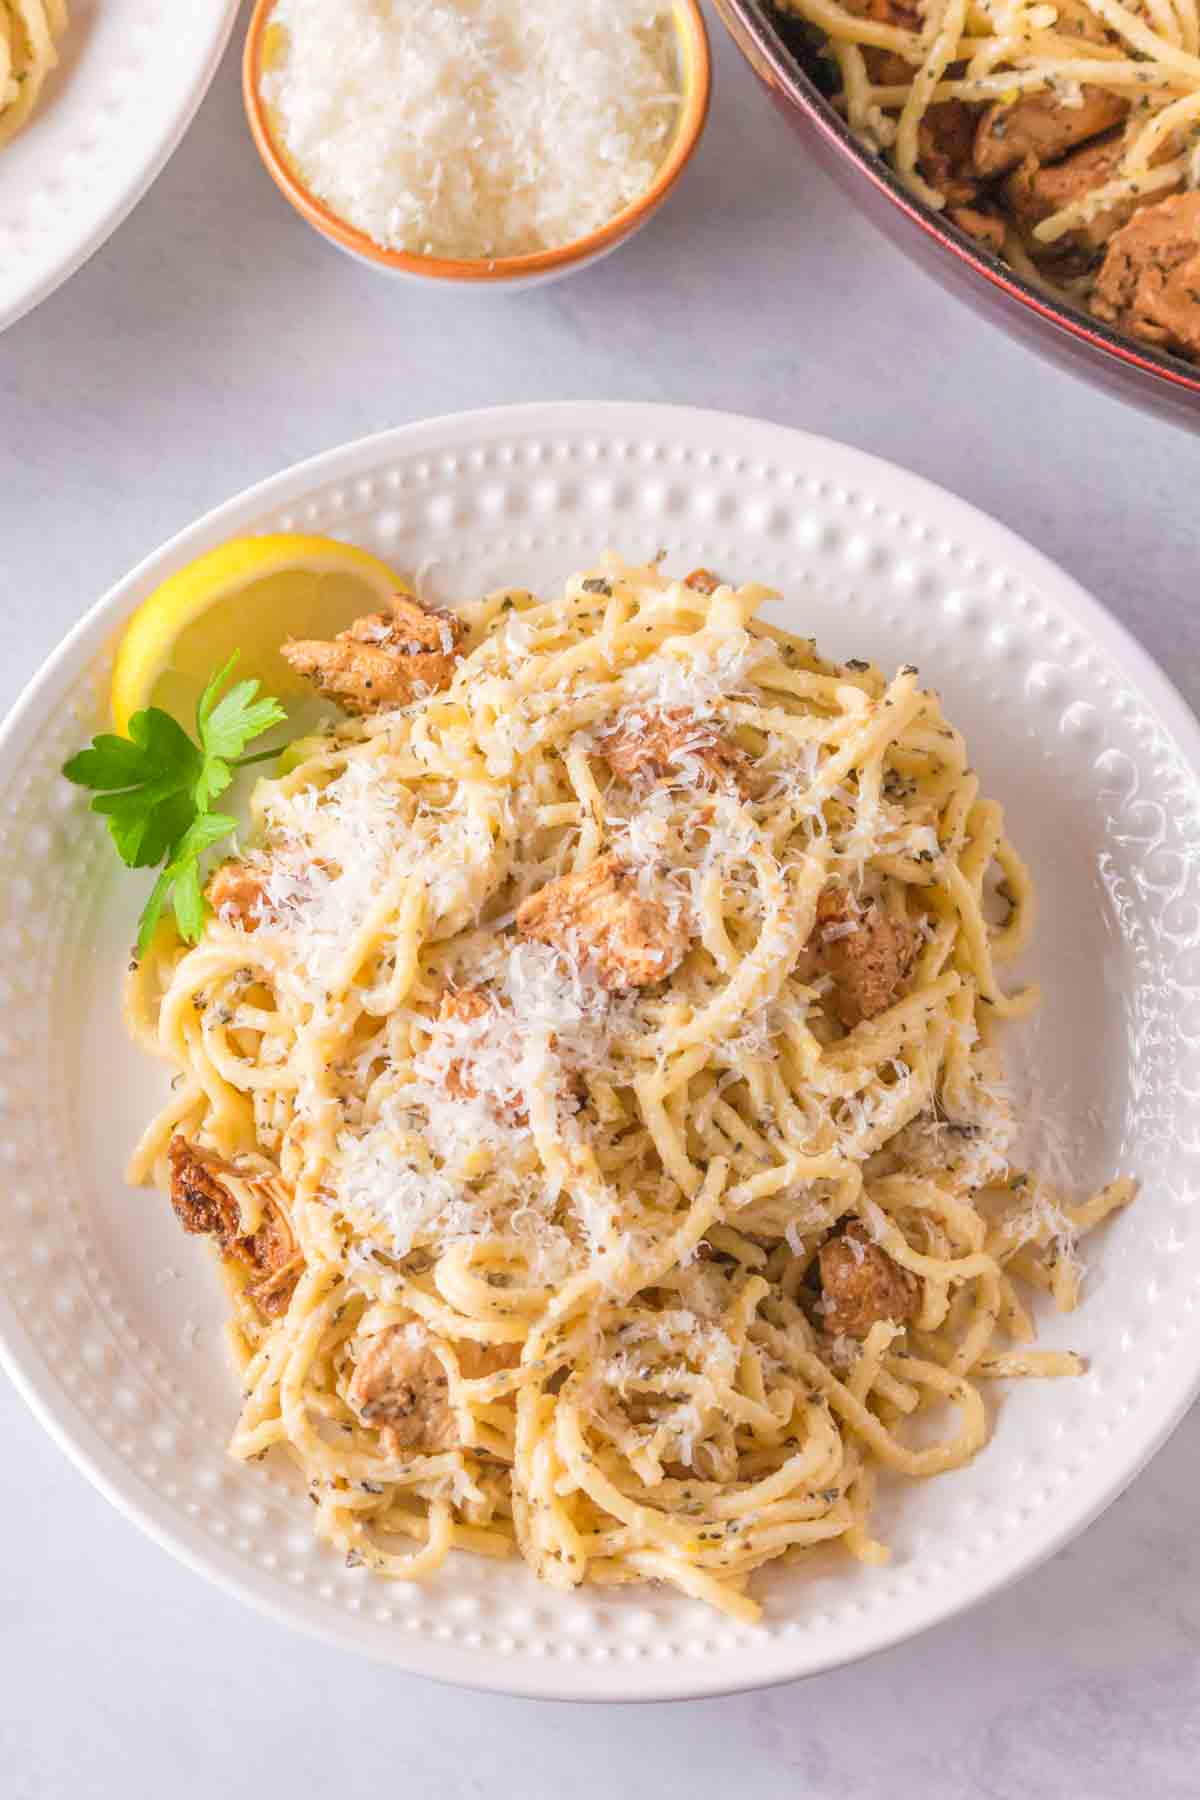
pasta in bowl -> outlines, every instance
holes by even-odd
[[[1035,922],[1032,883],[936,697],[907,665],[889,680],[866,661],[839,665],[755,618],[768,590],[609,560],[547,602],[513,588],[441,613],[404,597],[330,641],[288,644],[284,655],[350,715],[294,745],[254,794],[252,844],[210,878],[210,914],[192,948],[164,922],[129,976],[132,1029],[177,1072],[170,1099],[134,1154],[133,1179],[159,1179],[186,1228],[213,1237],[221,1252],[244,1396],[234,1455],[288,1455],[307,1479],[316,1531],[356,1565],[398,1578],[429,1575],[454,1547],[522,1556],[554,1586],[663,1580],[745,1621],[760,1614],[756,1569],[833,1539],[868,1564],[887,1555],[871,1533],[871,1490],[880,1469],[922,1478],[964,1464],[986,1443],[983,1383],[996,1376],[1077,1374],[1078,1357],[1034,1349],[1024,1287],[1048,1288],[1064,1310],[1078,1298],[1077,1238],[1133,1196],[1125,1176],[1078,1203],[1019,1160],[997,1038],[1038,996],[1000,980]]]

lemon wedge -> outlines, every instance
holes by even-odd
[[[278,648],[287,637],[329,638],[366,612],[387,610],[393,594],[412,591],[394,571],[371,553],[324,536],[285,533],[232,539],[171,575],[144,601],[129,622],[117,649],[111,689],[111,706],[116,731],[126,735],[132,714],[149,705],[161,707],[190,729],[195,706],[211,673],[238,651],[237,679],[258,677],[263,692],[284,699],[311,692],[311,686],[285,663]]]

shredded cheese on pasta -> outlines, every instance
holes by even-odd
[[[839,666],[756,619],[765,589],[693,586],[610,558],[547,602],[510,590],[462,607],[466,647],[446,690],[301,741],[254,796],[257,847],[244,860],[262,895],[255,917],[215,916],[190,950],[165,926],[129,984],[130,1024],[176,1071],[177,1085],[133,1157],[132,1179],[165,1178],[168,1145],[178,1134],[228,1161],[243,1233],[259,1228],[267,1204],[286,1214],[303,1266],[285,1311],[264,1319],[235,1260],[226,1263],[245,1401],[231,1447],[239,1458],[286,1453],[308,1481],[317,1532],[353,1562],[394,1577],[425,1577],[456,1547],[524,1557],[552,1585],[664,1581],[745,1621],[760,1616],[747,1579],[762,1565],[834,1539],[867,1563],[884,1559],[868,1520],[877,1475],[926,1476],[967,1463],[988,1436],[981,1378],[1076,1373],[1077,1357],[1029,1349],[1032,1327],[1014,1275],[1076,1303],[1076,1239],[1132,1194],[1127,1180],[1078,1205],[1009,1161],[1015,1125],[995,1044],[998,1025],[1036,1002],[999,978],[1033,929],[1032,883],[934,695],[908,667],[889,680],[865,662]],[[663,979],[602,981],[583,924],[539,939],[517,909],[553,882],[602,869],[611,857],[681,960]],[[838,1323],[820,1273],[834,1243],[853,1277],[871,1259],[912,1302],[906,1315]],[[906,973],[848,1025],[838,981],[875,930],[911,945]],[[623,775],[608,750],[614,730],[637,752],[666,717],[679,727],[669,766]],[[911,1436],[912,1418],[948,1400],[954,1422],[938,1440]],[[436,1415],[437,1440],[401,1442],[411,1420]],[[366,1394],[375,1365],[392,1372],[381,1401]],[[713,776],[718,733],[731,778]]]

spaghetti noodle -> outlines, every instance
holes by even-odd
[[[1033,930],[1032,883],[935,697],[907,667],[890,680],[863,662],[838,666],[754,617],[766,592],[609,560],[546,603],[511,589],[446,614],[361,622],[335,646],[296,646],[293,655],[346,686],[357,668],[362,715],[296,744],[253,797],[257,845],[212,882],[216,913],[193,949],[164,924],[128,987],[132,1029],[177,1072],[174,1091],[133,1156],[132,1179],[169,1181],[180,1217],[221,1242],[244,1394],[233,1455],[287,1454],[308,1481],[318,1535],[382,1576],[429,1575],[455,1547],[524,1558],[555,1586],[662,1580],[745,1621],[760,1615],[746,1582],[756,1568],[834,1539],[867,1563],[886,1557],[869,1524],[877,1473],[922,1477],[964,1465],[987,1440],[986,1379],[1077,1373],[1075,1355],[1036,1350],[1019,1280],[1077,1302],[1076,1238],[1132,1196],[1124,1179],[1076,1206],[1015,1162],[1016,1118],[994,1046],[1000,1022],[1026,1014],[1038,997],[999,978]],[[388,643],[420,656],[425,693],[372,712]],[[953,1422],[931,1443],[910,1421],[948,1402]]]
[[[23,127],[36,106],[46,79],[58,62],[57,42],[67,30],[68,16],[66,0],[0,0],[0,146],[4,145]]]

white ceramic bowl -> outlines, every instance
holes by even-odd
[[[210,84],[239,10],[236,0],[71,0],[71,23],[61,45],[61,60],[26,127],[0,151],[0,331],[54,290],[101,246],[151,184],[180,140]]]
[[[1200,1383],[1200,856],[1200,729],[1162,675],[1091,598],[1014,536],[936,488],[857,452],[783,429],[719,415],[645,406],[531,406],[429,422],[329,453],[235,500],[154,555],[100,603],[49,661],[0,732],[0,813],[13,853],[0,860],[0,1085],[5,1204],[0,1210],[0,1353],[18,1385],[64,1448],[120,1507],[199,1572],[287,1623],[427,1675],[524,1694],[624,1699],[696,1695],[764,1684],[829,1668],[912,1635],[981,1599],[1057,1550],[1120,1491],[1179,1418]],[[1048,996],[1038,1025],[1010,1031],[1010,1059],[1071,1151],[1081,1185],[1123,1167],[1141,1176],[1142,1197],[1090,1243],[1086,1305],[1073,1317],[1043,1319],[1044,1342],[1083,1350],[1091,1369],[1080,1381],[1015,1384],[997,1402],[995,1439],[969,1470],[883,1492],[879,1525],[895,1549],[888,1569],[864,1569],[837,1552],[756,1578],[767,1616],[748,1629],[662,1588],[548,1592],[522,1567],[458,1556],[430,1586],[377,1585],[311,1541],[307,1502],[282,1469],[234,1465],[222,1453],[237,1401],[219,1337],[223,1306],[215,1271],[159,1200],[123,1187],[122,1162],[165,1079],[123,1040],[117,994],[145,879],[119,870],[99,823],[56,771],[94,724],[113,629],[168,571],[232,534],[261,528],[331,531],[376,550],[448,601],[503,582],[551,586],[610,545],[635,558],[663,549],[680,572],[698,563],[784,589],[777,616],[840,655],[916,662],[966,733],[987,789],[1002,798],[1042,890],[1042,922],[1032,967]]]

